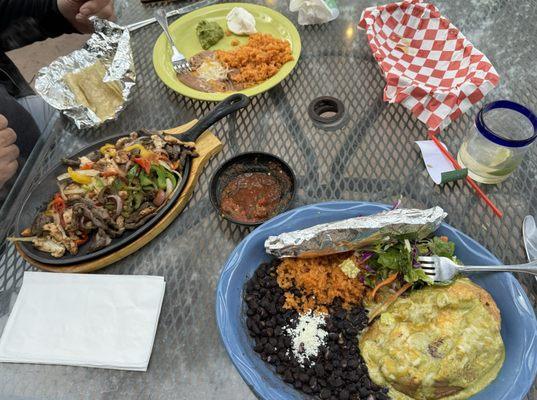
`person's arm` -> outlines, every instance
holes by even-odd
[[[113,0],[0,0],[0,50],[7,51],[44,39],[58,36],[64,33],[71,33],[75,32],[88,33],[92,31],[92,26],[88,19],[91,15],[106,19],[115,19]]]
[[[55,37],[65,33],[71,33],[76,31],[59,10],[57,0],[0,0],[0,50],[7,51],[24,46],[31,43],[51,37]]]

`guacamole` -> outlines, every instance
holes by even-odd
[[[371,378],[375,383],[389,388],[389,395],[395,400],[430,400],[434,399],[451,400],[467,399],[483,389],[495,379],[504,361],[505,351],[500,332],[500,313],[491,296],[484,290],[464,277],[447,286],[426,287],[396,301],[368,329],[359,340],[359,347],[368,367]]]
[[[203,49],[207,50],[214,45],[220,41],[224,36],[224,32],[222,28],[215,22],[210,22],[206,20],[201,20],[198,24],[196,28],[196,32],[199,41]]]

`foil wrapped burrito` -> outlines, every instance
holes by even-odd
[[[77,50],[52,62],[49,66],[42,68],[37,75],[35,89],[43,99],[53,107],[61,111],[74,122],[78,128],[88,128],[95,127],[106,121],[115,119],[120,111],[124,109],[129,99],[135,83],[135,73],[128,29],[108,21],[93,17],[92,20],[95,30],[82,49]]]
[[[281,234],[277,236],[270,236],[265,242],[265,248],[268,253],[280,258],[287,257],[298,257],[305,258],[338,253],[357,249],[402,235],[422,240],[436,230],[447,215],[441,207],[434,207],[426,210],[412,209],[398,209],[382,212],[374,215],[359,217],[318,225],[301,230]]]

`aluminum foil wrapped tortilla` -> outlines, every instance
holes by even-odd
[[[270,236],[265,242],[265,248],[268,253],[280,258],[289,257],[296,257],[305,258],[338,253],[353,250],[403,235],[407,238],[423,239],[435,231],[447,215],[441,207],[434,207],[426,210],[412,209],[397,209],[368,216],[359,217],[318,225],[305,229],[281,234],[277,236]]]
[[[73,121],[78,128],[89,128],[98,126],[104,122],[116,118],[119,112],[125,108],[135,84],[135,75],[134,64],[130,44],[130,37],[128,29],[112,22],[93,17],[92,20],[95,30],[82,49],[76,50],[68,55],[58,58],[48,66],[41,69],[38,73],[35,86],[37,92],[52,106],[61,111]]]

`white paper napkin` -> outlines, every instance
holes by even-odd
[[[425,141],[414,141],[420,148],[426,168],[430,176],[436,184],[443,184],[455,180],[464,178],[467,174],[467,169],[457,170],[449,160],[444,155],[432,140]],[[446,144],[441,143],[443,147],[447,150]]]
[[[142,371],[146,371],[151,354],[165,289],[164,277],[155,276],[61,274],[38,272],[25,272],[23,284],[0,340],[0,362],[57,364]]]

